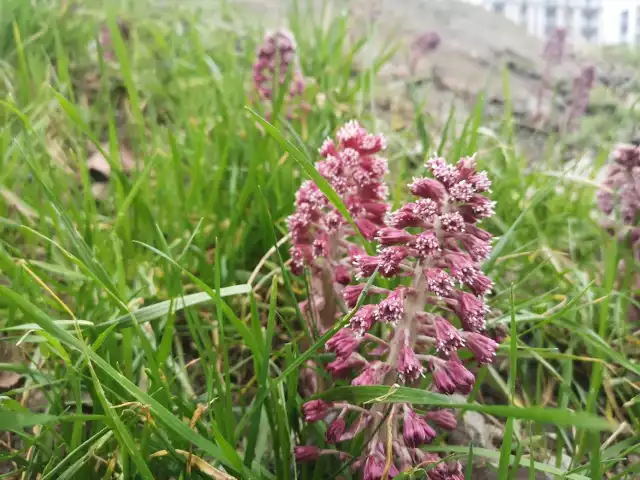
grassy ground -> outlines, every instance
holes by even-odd
[[[249,24],[224,2],[204,14],[191,9],[150,8],[144,1],[98,8],[99,2],[4,0],[0,7],[1,106],[0,111],[0,325],[3,345],[14,355],[0,360],[3,387],[0,408],[0,462],[7,462],[6,476],[20,478],[226,478],[222,472],[244,479],[332,478],[339,466],[328,461],[296,468],[291,447],[320,433],[302,424],[297,383],[300,363],[318,350],[300,348],[301,330],[292,298],[304,299],[304,284],[283,274],[271,247],[286,234],[285,218],[292,210],[293,195],[305,175],[298,162],[314,161],[321,141],[347,119],[358,118],[373,130],[386,128],[376,119],[373,99],[377,71],[388,52],[381,51],[372,63],[354,68],[353,58],[368,40],[350,38],[347,17],[327,16],[316,19],[302,10],[293,12],[288,22],[298,41],[302,69],[311,82],[304,97],[310,112],[290,122],[278,120],[275,128],[299,149],[285,146],[264,132],[246,106],[263,113],[251,90],[251,62],[263,28]],[[414,153],[416,141],[451,158],[478,151],[479,162],[493,180],[497,215],[485,226],[499,237],[484,270],[496,283],[490,323],[510,330],[497,362],[479,372],[485,386],[464,406],[495,418],[508,431],[501,443],[474,448],[472,457],[490,460],[499,479],[513,477],[516,465],[560,478],[633,478],[638,475],[639,409],[638,327],[627,320],[631,288],[617,277],[617,260],[629,254],[600,228],[594,206],[597,173],[612,145],[594,145],[587,162],[560,162],[561,139],[552,140],[545,160],[534,164],[520,155],[508,108],[497,129],[484,128],[482,97],[463,131],[433,130],[416,102],[415,130],[388,134],[394,203],[405,198],[404,185],[425,161]],[[96,203],[85,159],[102,143],[112,166],[108,196]],[[116,62],[100,62],[89,48],[101,24],[113,27]],[[450,446],[441,438],[428,448],[468,459],[469,445]],[[128,147],[137,161],[133,173],[122,172],[116,152]],[[132,24],[131,44],[114,34],[117,14]],[[283,260],[287,258],[286,244],[279,243]]]

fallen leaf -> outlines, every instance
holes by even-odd
[[[185,457],[189,461],[191,465],[196,467],[205,474],[216,480],[236,480],[238,479],[210,465],[199,457],[194,455],[187,451],[176,449],[175,452]],[[160,450],[150,455],[150,458],[163,457],[168,455],[168,450]]]

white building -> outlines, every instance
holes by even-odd
[[[570,39],[576,42],[584,42],[592,44],[621,44],[640,45],[640,0],[466,0],[472,3],[478,4],[497,13],[501,13],[514,22],[526,27],[529,32],[543,38],[557,28],[566,28]]]

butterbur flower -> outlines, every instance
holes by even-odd
[[[338,443],[341,439],[346,427],[346,423],[343,419],[339,417],[330,424],[328,429],[326,433],[325,440],[328,444],[333,444]]]
[[[476,225],[494,212],[494,205],[485,195],[491,187],[487,174],[476,171],[476,157],[464,157],[454,164],[435,156],[426,165],[432,176],[422,179],[414,179],[408,189],[416,198],[389,214],[378,200],[376,209],[357,208],[365,202],[345,201],[351,212],[373,221],[385,221],[386,225],[378,224],[376,235],[378,250],[376,255],[370,255],[351,245],[355,240],[352,230],[329,248],[330,255],[342,249],[341,256],[332,257],[331,263],[343,265],[342,257],[354,268],[355,278],[383,277],[397,286],[390,290],[371,285],[365,303],[352,317],[349,324],[327,342],[327,350],[336,352],[337,358],[325,367],[336,378],[352,377],[351,384],[355,386],[406,384],[447,394],[469,394],[475,385],[475,376],[460,359],[458,351],[469,349],[478,365],[493,361],[498,344],[484,333],[488,309],[484,299],[494,286],[491,279],[482,273],[480,262],[490,254],[491,235]],[[351,438],[349,432],[363,429],[367,442],[360,457],[353,462],[354,468],[362,469],[364,479],[379,479],[383,475],[388,454],[392,459],[388,474],[391,478],[401,471],[440,461],[437,455],[424,453],[418,448],[436,437],[436,428],[450,430],[456,427],[455,415],[446,410],[435,410],[420,417],[409,404],[395,404],[389,408],[380,402],[363,407],[347,404],[339,408],[358,411],[356,423],[353,415],[340,414],[339,419],[344,421],[329,427],[328,440],[341,441]],[[357,150],[361,158],[348,151],[348,169],[363,157],[363,148],[379,148],[380,142],[363,135],[358,124],[348,124],[339,131],[337,144],[329,140],[319,149],[324,157],[334,162],[346,148]],[[427,473],[430,479],[462,479],[459,463],[442,463]],[[366,286],[361,283],[342,288],[342,298],[349,308],[355,306]],[[335,165],[323,171],[329,181],[339,174],[344,192],[349,184],[344,161],[340,169]],[[321,213],[312,221],[310,235],[296,235],[298,239],[319,238],[315,225],[324,219]],[[366,183],[363,174],[354,181],[360,187]],[[323,212],[328,208],[323,203],[318,211]],[[316,265],[321,259],[314,259],[310,266]],[[392,446],[392,452],[386,452],[386,445]],[[352,228],[345,222],[340,228]]]
[[[320,455],[321,451],[319,448],[312,446],[298,446],[294,447],[294,456],[298,462],[305,462],[314,461],[318,459]]]

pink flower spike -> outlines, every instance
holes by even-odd
[[[444,409],[429,411],[425,416],[426,419],[432,421],[436,425],[441,428],[448,430],[454,430],[457,426],[457,420],[455,416],[452,411]]]
[[[294,449],[294,454],[297,462],[308,462],[317,460],[321,456],[321,451],[319,448],[312,446],[295,446]]]
[[[326,443],[331,444],[335,444],[339,442],[341,437],[344,433],[346,428],[346,424],[345,420],[339,417],[330,424],[326,432],[325,439]]]
[[[404,297],[406,290],[404,287],[400,287],[390,293],[387,298],[380,302],[376,311],[376,319],[382,322],[394,324],[397,324],[404,314]]]
[[[420,199],[412,203],[406,205],[405,207],[410,207],[414,215],[425,222],[432,222],[435,216],[440,212],[440,208],[439,204],[434,201],[430,199]]]
[[[425,420],[415,414],[412,408],[406,406],[404,407],[403,428],[403,438],[406,445],[413,448],[417,448],[422,445],[429,443],[436,437],[436,432]]]
[[[331,404],[319,399],[317,400],[312,400],[303,404],[302,409],[304,417],[307,422],[315,422],[323,419],[328,415]]]
[[[376,305],[363,305],[350,320],[350,326],[356,334],[361,336],[365,333],[369,331],[372,326],[375,319],[376,309]]]
[[[391,227],[386,227],[381,229],[377,233],[376,238],[380,244],[384,246],[399,245],[403,245],[409,242],[414,239],[415,236],[404,230]]]
[[[486,325],[485,318],[485,314],[488,310],[483,301],[468,293],[464,292],[460,292],[455,309],[457,315],[460,319],[464,330],[474,332],[483,331]]]
[[[446,191],[442,184],[436,180],[425,178],[414,178],[413,182],[408,186],[412,194],[421,197],[430,199],[438,203],[442,203],[446,193]]]
[[[397,334],[402,335],[401,339],[402,343],[396,368],[400,377],[403,382],[410,383],[415,381],[423,375],[424,369],[423,365],[417,357],[413,349],[410,345],[410,339],[408,330],[404,330]]]
[[[472,353],[474,357],[479,364],[487,364],[492,362],[495,356],[498,345],[495,341],[481,334],[473,332],[465,333],[465,338],[469,349]]]
[[[467,223],[465,226],[465,232],[470,235],[472,235],[483,241],[489,242],[492,238],[492,235],[488,232],[476,226],[471,223]]]
[[[449,322],[441,316],[435,316],[436,347],[437,351],[447,356],[452,352],[457,350],[459,348],[464,346],[465,342],[457,329]]]
[[[386,220],[387,225],[395,228],[418,227],[423,225],[423,221],[417,216],[413,213],[412,209],[406,208],[406,206],[398,210],[389,214]],[[412,207],[413,207],[413,204],[408,204]]]
[[[358,347],[362,341],[362,337],[357,335],[354,331],[349,328],[343,328],[327,341],[325,345],[326,351],[335,352],[337,356],[342,357],[350,356]]]
[[[441,250],[439,242],[437,237],[435,233],[431,231],[426,231],[417,236],[416,240],[413,242],[413,246],[417,252],[419,257],[423,259],[434,256]]]
[[[447,255],[446,260],[449,265],[451,273],[458,281],[467,285],[473,282],[476,277],[480,272],[477,267],[476,264],[471,257],[463,253],[454,253]]]
[[[380,361],[373,361],[362,371],[363,372],[350,383],[354,386],[367,385],[377,385],[381,384],[384,377],[390,369],[389,365]]]

